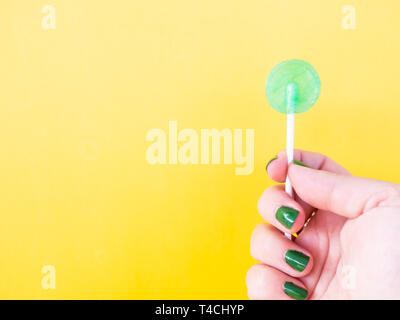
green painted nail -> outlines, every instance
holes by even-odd
[[[268,167],[271,162],[278,159],[277,158],[276,156],[270,160],[267,164],[266,166],[266,170],[268,170]]]
[[[276,212],[276,219],[283,225],[287,228],[290,229],[295,221],[299,213],[300,212],[294,209],[285,206],[281,206]]]
[[[303,300],[307,297],[308,293],[307,290],[296,285],[291,282],[285,282],[284,285],[284,292],[289,296],[297,300]]]
[[[288,250],[285,255],[285,259],[287,264],[288,264],[294,269],[300,272],[304,270],[308,263],[310,258],[306,255],[301,252],[294,250]]]
[[[302,162],[297,160],[293,160],[293,162],[294,164],[309,168],[310,168],[308,165]]]

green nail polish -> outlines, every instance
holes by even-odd
[[[293,160],[293,162],[294,164],[309,168],[310,168],[308,165],[302,162],[297,160]]]
[[[275,157],[270,160],[267,164],[266,166],[266,170],[268,170],[268,167],[271,162],[278,159],[276,155]]]
[[[307,290],[304,289],[296,285],[291,282],[285,282],[284,285],[284,292],[289,296],[297,300],[303,300],[307,297],[308,293]]]
[[[308,263],[310,258],[306,255],[301,252],[294,250],[288,250],[285,255],[285,259],[287,264],[288,264],[294,269],[300,272],[304,270]]]
[[[276,212],[276,219],[283,225],[287,228],[290,229],[294,223],[299,213],[300,212],[294,209],[285,206],[281,206]]]

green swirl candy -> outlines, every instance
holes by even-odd
[[[265,90],[267,99],[269,103],[274,109],[283,114],[296,113],[303,113],[312,107],[316,102],[320,94],[321,84],[319,76],[315,69],[308,63],[304,61],[295,59],[282,62],[274,67],[268,76]]]

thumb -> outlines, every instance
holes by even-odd
[[[351,218],[357,217],[367,211],[384,204],[396,197],[400,197],[400,186],[396,184],[388,182],[365,178],[346,175],[308,168],[299,165],[291,164],[288,171],[289,178],[295,191],[300,198],[312,206],[316,208],[330,211],[336,214]]]

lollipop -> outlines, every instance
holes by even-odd
[[[287,115],[287,127],[286,148],[288,164],[293,161],[294,143],[294,113],[304,113],[313,106],[317,100],[320,94],[321,83],[317,71],[308,63],[301,60],[289,60],[281,63],[274,67],[268,76],[265,89],[267,100],[272,107],[279,112]],[[285,190],[290,196],[293,196],[292,186],[288,177],[286,177]],[[290,234],[284,233],[288,238],[292,238]]]

